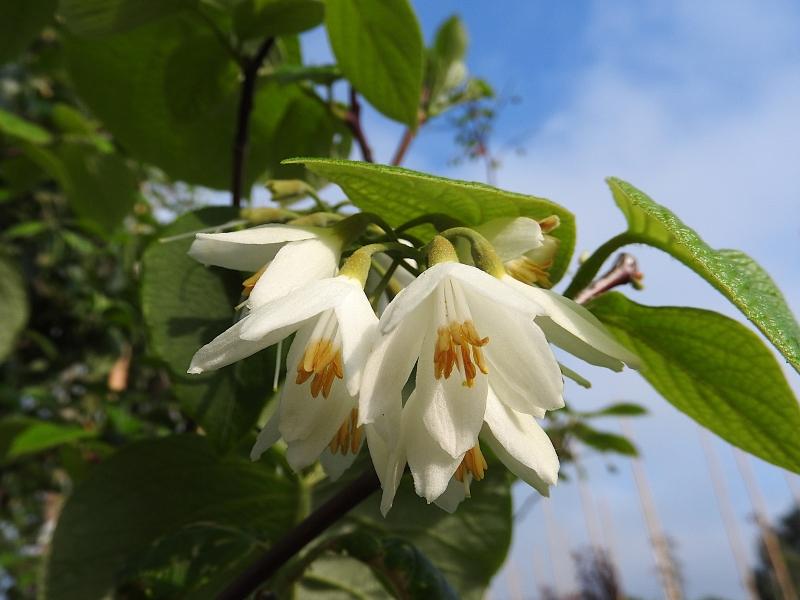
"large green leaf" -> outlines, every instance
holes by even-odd
[[[379,510],[380,493],[374,494],[347,516],[341,527],[358,526],[381,537],[394,537],[409,542],[421,551],[445,577],[461,598],[481,598],[494,575],[502,565],[509,550],[513,525],[511,495],[508,473],[497,461],[491,463],[485,479],[471,485],[472,497],[462,503],[452,515],[433,505],[429,505],[415,494],[410,476],[405,477],[398,491],[392,508],[387,517],[382,517]],[[349,582],[353,588],[359,589],[359,580]],[[345,578],[344,572],[336,579],[342,584]],[[347,474],[351,476],[358,470],[354,466]],[[323,488],[319,493],[324,496],[327,491]]]
[[[467,70],[464,60],[468,44],[468,34],[459,16],[453,16],[442,23],[437,32],[432,46],[427,53],[426,87],[429,95],[429,104],[435,105],[444,101],[440,96],[446,95],[463,82],[467,74]]]
[[[246,0],[236,4],[234,12],[234,24],[237,35],[243,39],[273,37],[300,33],[321,24],[324,20],[325,4],[319,0]]]
[[[328,0],[325,19],[329,40],[339,67],[355,88],[359,92],[382,113],[411,127],[417,127],[424,66],[424,47],[419,25],[412,8],[407,0]]]
[[[164,18],[126,33],[98,39],[69,38],[66,47],[70,74],[81,97],[121,144],[137,158],[159,167],[175,179],[219,189],[228,188],[231,180],[231,152],[241,84],[236,64],[216,38],[202,27],[202,22],[184,15]],[[303,169],[277,170],[280,159],[289,155],[284,148],[329,154],[334,146],[334,132],[340,136],[343,129],[320,101],[313,109],[309,127],[299,131],[283,125],[288,113],[291,124],[296,122],[289,112],[316,101],[312,91],[271,81],[257,87],[252,111],[245,182],[247,186],[266,170],[279,177],[298,177]]]
[[[4,360],[12,350],[17,336],[26,324],[29,311],[25,284],[16,267],[7,259],[0,256],[0,324],[0,363]]]
[[[181,9],[190,7],[196,4],[196,0],[60,0],[59,11],[69,29],[76,34],[88,36],[96,36],[122,32],[137,27],[155,19]]]
[[[8,62],[24,51],[38,33],[51,21],[59,0],[3,0],[0,4],[0,64]]]
[[[166,242],[154,241],[145,252],[142,261],[142,307],[153,351],[170,367],[177,395],[184,409],[199,422],[220,448],[228,448],[252,429],[271,391],[275,360],[274,349],[263,351],[246,360],[209,374],[188,376],[186,372],[193,355],[200,347],[233,324],[235,316],[234,306],[240,301],[241,278],[229,270],[204,267],[186,254],[194,236]],[[238,217],[237,210],[221,207],[213,207],[186,214],[162,232],[162,238],[219,225]]]
[[[0,133],[26,141],[35,144],[47,144],[53,139],[48,131],[36,124],[25,120],[7,111],[0,109]]]
[[[800,328],[778,287],[762,267],[746,254],[736,250],[715,250],[703,241],[694,230],[687,226],[673,213],[630,184],[617,178],[609,178],[608,183],[617,204],[625,215],[629,226],[628,232],[619,237],[617,247],[625,243],[641,243],[651,245],[672,255],[709,282],[743,312],[765,335],[796,369],[800,372]],[[579,272],[566,294],[577,291],[585,284]]]
[[[588,306],[622,342],[642,359],[641,373],[662,396],[699,423],[733,444],[763,459],[796,472],[800,472],[800,407],[776,359],[755,333],[736,321],[712,311],[680,307],[650,307],[636,304],[617,292],[598,297]]]
[[[77,440],[95,436],[94,432],[72,425],[66,425],[17,416],[0,420],[0,463],[7,462],[20,457],[36,453],[67,443]]]
[[[265,543],[275,539],[293,523],[297,509],[296,486],[290,480],[274,475],[262,465],[236,456],[219,457],[203,437],[186,435],[138,443],[124,449],[100,465],[75,490],[63,509],[52,542],[43,577],[42,598],[57,600],[90,600],[107,597],[124,576],[123,570],[130,561],[142,555],[156,542],[194,524],[228,534],[225,539],[233,539],[245,533]]]
[[[313,172],[340,186],[354,204],[363,210],[379,214],[394,226],[427,213],[445,213],[470,225],[478,225],[494,218],[522,216],[541,219],[554,214],[559,216],[562,224],[550,234],[560,239],[560,249],[551,269],[551,280],[555,283],[562,277],[569,263],[575,244],[575,222],[573,214],[561,206],[543,198],[504,191],[484,184],[446,179],[402,168],[351,161],[310,158],[299,158],[285,161],[289,163],[302,162]]]

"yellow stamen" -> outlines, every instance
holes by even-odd
[[[474,447],[466,452],[462,461],[455,473],[455,479],[463,483],[467,474],[471,475],[474,480],[479,481],[483,479],[488,468],[488,465],[478,443]]]
[[[245,297],[249,297],[250,294],[258,281],[265,271],[269,263],[267,263],[251,276],[244,280],[243,285],[243,290],[242,295]]]
[[[328,398],[336,378],[342,379],[344,374],[341,349],[335,346],[331,340],[326,340],[309,341],[302,358],[298,364],[295,382],[301,385],[313,377],[310,385],[312,397],[316,398],[322,391],[323,398]]]
[[[343,455],[350,453],[355,454],[360,447],[363,434],[363,427],[358,427],[358,408],[353,408],[336,433],[333,437],[329,445],[329,449],[333,454],[340,453]]]
[[[513,277],[518,280],[528,284],[536,284],[544,288],[549,288],[553,286],[548,272],[552,265],[552,260],[539,264],[526,257],[522,256],[505,263],[506,271]]]
[[[435,378],[439,379],[443,376],[449,378],[454,368],[463,374],[464,378],[463,385],[472,388],[479,369],[484,374],[488,374],[488,368],[480,348],[490,342],[488,337],[481,338],[476,329],[473,322],[468,320],[462,323],[452,322],[447,326],[442,326],[437,329],[437,338],[434,351]]]

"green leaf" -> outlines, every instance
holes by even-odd
[[[65,170],[66,178],[61,182],[72,208],[81,219],[98,225],[101,231],[110,232],[120,225],[123,218],[130,213],[139,196],[137,175],[119,154],[101,153],[93,146],[86,144],[74,143],[61,146],[57,153]]]
[[[97,39],[69,38],[66,47],[70,75],[80,96],[126,150],[142,161],[158,166],[174,179],[218,189],[227,189],[231,180],[231,144],[233,139],[241,84],[236,64],[216,38],[204,30],[199,20],[173,15],[123,34]],[[336,148],[335,138],[348,138],[343,126],[309,90],[271,81],[257,87],[251,116],[249,149],[246,164],[245,189],[259,176],[268,171],[273,177],[295,177],[303,173],[302,168],[278,169],[279,160],[290,155],[284,148],[329,154]],[[297,131],[284,123],[296,123],[295,118],[286,114],[314,104],[308,128]]]
[[[17,335],[21,332],[27,322],[29,309],[25,284],[16,267],[11,261],[0,256],[0,323],[0,362],[4,361],[13,349]]]
[[[440,95],[445,94],[461,84],[466,76],[467,71],[464,59],[468,44],[468,34],[460,18],[454,15],[442,23],[436,34],[433,46],[428,50],[428,63],[426,75],[426,84],[432,105],[436,103]]]
[[[396,538],[411,543],[434,564],[462,599],[481,599],[492,578],[503,564],[510,546],[513,525],[510,484],[506,469],[496,461],[490,461],[490,468],[484,480],[471,485],[472,497],[464,501],[452,515],[433,505],[429,505],[415,494],[411,477],[405,477],[396,495],[393,507],[385,519],[379,512],[380,494],[374,494],[345,517],[344,527],[355,525],[382,538]],[[344,477],[353,476],[358,470],[355,464]],[[359,589],[359,579],[350,583],[355,589]],[[317,491],[322,497],[327,492],[324,488]]]
[[[706,244],[695,231],[688,227],[669,210],[658,204],[632,185],[616,178],[610,178],[608,182],[616,202],[625,215],[629,225],[628,233],[624,236],[626,243],[644,243],[660,249],[675,257],[702,277],[723,294],[755,324],[796,369],[800,372],[800,326],[793,315],[780,291],[770,277],[752,258],[737,250],[715,250]]]
[[[419,25],[413,10],[407,0],[328,0],[325,19],[329,40],[340,69],[352,84],[374,107],[387,116],[416,129],[418,122],[418,110],[421,96],[424,64],[424,46]]]
[[[613,452],[629,456],[638,456],[638,451],[632,442],[623,436],[608,432],[600,431],[590,427],[584,423],[575,423],[569,430],[573,435],[579,439],[585,444],[601,452]]]
[[[385,600],[388,595],[385,587],[374,574],[368,566],[360,561],[347,556],[324,555],[312,563],[294,589],[294,599],[299,600]]]
[[[324,21],[325,5],[321,0],[246,0],[237,4],[234,13],[234,27],[239,38],[243,39],[275,37],[284,35],[297,34],[320,25]]]
[[[37,420],[18,416],[0,419],[0,463],[4,463],[20,457],[50,449],[66,443],[95,436],[95,433],[78,427]]]
[[[3,0],[0,4],[0,65],[18,57],[28,46],[42,29],[51,21],[59,0]]]
[[[241,277],[228,270],[206,267],[186,255],[194,236],[190,235],[177,240],[164,242],[154,241],[145,251],[142,261],[142,305],[146,325],[153,350],[170,367],[175,385],[174,389],[185,411],[197,420],[220,449],[228,449],[251,430],[271,392],[275,361],[274,347],[213,373],[188,376],[186,371],[195,352],[234,323],[235,315],[234,306],[240,302]],[[162,232],[163,238],[208,228],[238,218],[238,212],[230,208],[210,207],[186,214]]]
[[[478,225],[494,218],[523,216],[539,219],[555,214],[559,216],[562,224],[550,234],[560,239],[560,248],[550,272],[551,280],[555,283],[562,277],[569,263],[575,245],[575,223],[573,214],[561,206],[543,198],[504,191],[484,184],[446,179],[406,169],[353,161],[312,158],[298,158],[284,161],[288,163],[304,163],[309,170],[340,186],[354,204],[363,210],[377,213],[394,226],[428,213],[445,213],[470,225]],[[427,238],[432,237],[432,231],[427,231]],[[425,230],[419,234],[425,236]]]
[[[138,443],[123,449],[97,467],[75,490],[62,511],[47,560],[41,593],[44,599],[71,600],[95,600],[111,594],[127,563],[143,553],[158,540],[192,524],[207,524],[222,530],[229,529],[231,537],[238,537],[243,531],[264,542],[276,539],[294,522],[298,502],[295,483],[271,473],[260,464],[234,456],[219,457],[204,437],[185,435]]]
[[[624,345],[636,353],[642,360],[641,373],[663,397],[699,423],[733,444],[765,460],[796,472],[800,472],[800,407],[774,356],[754,332],[732,319],[711,311],[680,307],[650,307],[636,304],[617,292],[600,296],[589,305],[591,309]]]
[[[59,11],[69,29],[76,34],[84,36],[99,36],[127,31],[163,16],[194,5],[197,0],[60,0]]]
[[[52,137],[48,131],[36,124],[23,119],[10,112],[0,109],[0,133],[26,141],[35,144],[47,144],[52,141]]]
[[[643,406],[632,403],[617,403],[594,411],[584,412],[577,413],[582,416],[591,417],[618,416],[642,416],[647,414],[647,410]]]

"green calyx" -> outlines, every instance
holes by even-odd
[[[416,259],[416,251],[412,248],[396,242],[389,242],[387,243],[376,243],[363,246],[354,252],[344,263],[339,272],[341,275],[355,279],[361,282],[362,288],[365,284],[372,264],[372,258],[373,254],[380,252],[399,254],[405,257]]]
[[[506,272],[502,262],[491,243],[483,236],[475,230],[465,227],[454,227],[441,232],[441,236],[449,240],[458,237],[465,239],[470,243],[472,257],[475,266],[495,277],[499,278],[503,276]]]
[[[447,239],[440,235],[436,235],[431,241],[428,246],[428,262],[430,266],[441,263],[448,262],[460,262],[457,253],[452,243]]]

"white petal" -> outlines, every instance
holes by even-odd
[[[376,423],[379,418],[402,405],[402,391],[419,355],[424,338],[431,331],[433,315],[432,303],[428,300],[404,321],[402,325],[390,333],[379,338],[367,362],[361,381],[359,416],[361,423]]]
[[[540,225],[536,220],[525,217],[517,217],[515,218],[502,218],[494,219],[474,228],[490,242],[503,262],[519,257],[536,248],[543,245],[543,236]]]
[[[282,438],[288,443],[313,438],[321,440],[318,455],[325,445],[329,443],[355,405],[355,399],[348,395],[344,385],[336,380],[327,399],[320,393],[315,399],[310,393],[310,381],[298,385],[290,375],[285,382],[281,393],[280,420],[279,428]]]
[[[488,384],[487,377],[479,373],[472,388],[463,385],[463,376],[454,368],[449,378],[435,379],[435,371],[433,359],[436,337],[428,334],[423,344],[417,369],[416,390],[422,420],[428,432],[452,458],[460,457],[475,445],[483,422]]]
[[[279,249],[287,242],[307,239],[315,237],[325,230],[285,225],[270,224],[232,232],[216,233],[198,233],[188,252],[189,256],[204,264],[251,272],[257,271],[274,258]]]
[[[343,298],[335,309],[342,341],[342,355],[344,366],[345,379],[349,392],[354,396],[358,394],[362,373],[370,352],[373,348],[377,337],[378,329],[378,319],[360,285],[356,282],[353,291]]]
[[[257,340],[268,334],[274,329],[295,325],[323,312],[339,303],[344,296],[352,291],[352,286],[342,278],[329,278],[312,282],[296,290],[288,297],[275,299],[252,310],[248,318],[248,323],[241,331],[242,338],[246,340]]]
[[[257,307],[275,299],[280,298],[310,282],[333,276],[338,266],[341,247],[341,242],[336,238],[326,236],[286,244],[277,253],[250,293],[248,306]]]
[[[487,303],[481,299],[473,297],[471,290],[467,295],[475,325],[479,335],[489,337],[489,342],[482,349],[488,363],[490,385],[504,403],[518,411],[532,415],[540,414],[540,409],[551,410],[563,407],[563,379],[556,360],[544,334],[529,317]]]
[[[403,444],[405,448],[408,464],[414,479],[416,493],[426,499],[429,503],[434,501],[445,492],[450,481],[463,458],[463,453],[455,458],[443,450],[437,442],[421,423],[424,406],[423,399],[413,393],[403,409]]]
[[[199,349],[192,358],[188,373],[193,374],[198,374],[206,371],[215,370],[247,357],[276,343],[290,334],[294,330],[294,326],[273,329],[268,334],[253,340],[244,340],[240,337],[242,332],[251,322],[253,315],[247,315],[231,327],[219,335],[213,340]]]
[[[482,435],[499,459],[516,475],[528,483],[544,495],[548,494],[548,486],[556,483],[558,475],[559,463],[555,450],[548,436],[533,418],[527,415],[513,411],[499,401],[491,390],[487,399],[486,422],[488,427],[483,430]]]
[[[463,483],[452,477],[444,493],[437,498],[435,502],[436,505],[449,513],[454,513],[457,508],[466,496],[466,491]]]
[[[385,517],[391,507],[398,487],[402,478],[406,463],[405,448],[399,443],[390,448],[385,439],[373,424],[364,425],[368,445],[373,464],[382,486],[381,512]],[[393,429],[400,430],[400,410],[393,411],[392,422],[383,429]]]
[[[596,317],[584,307],[552,291],[526,285],[509,277],[503,280],[524,294],[543,308],[546,316],[537,318],[550,341],[591,364],[608,367],[614,370],[621,370],[623,362],[634,369],[639,367],[639,359],[615,340]]]
[[[469,293],[471,302],[477,297],[519,313],[533,317],[544,313],[543,309],[534,301],[515,290],[509,290],[505,282],[474,267],[459,264],[449,273],[461,286],[465,293]]]
[[[278,428],[280,411],[278,407],[258,435],[255,443],[250,453],[250,457],[252,461],[258,460],[264,452],[277,442],[280,438],[280,433]]]
[[[344,455],[337,453],[333,453],[327,447],[320,456],[320,462],[326,474],[332,481],[336,481],[352,464],[358,455],[358,451],[355,453],[348,453]]]
[[[578,373],[566,366],[559,362],[559,367],[563,375],[568,378],[572,380],[579,385],[587,389],[591,388],[591,382],[582,376]]]

